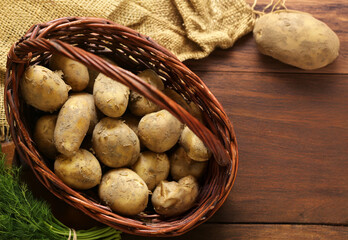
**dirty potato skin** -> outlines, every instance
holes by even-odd
[[[163,93],[167,95],[170,98],[177,103],[187,111],[193,116],[203,123],[203,119],[201,110],[200,109],[194,102],[190,102],[188,103],[179,93],[172,89],[168,88],[167,88],[163,90]]]
[[[93,94],[95,101],[95,103],[99,110],[109,117],[119,117],[123,115],[127,109],[130,91],[128,87],[108,77],[101,73],[96,77],[94,85]]]
[[[182,147],[178,147],[169,157],[170,161],[170,171],[172,178],[176,181],[180,180],[180,179],[189,175],[191,175],[197,179],[200,179],[203,175],[207,169],[208,163],[207,161],[203,162],[195,161],[188,157],[187,153],[186,152]]]
[[[183,125],[182,123],[166,110],[162,110],[157,112],[148,114],[146,115],[140,120],[138,128],[139,133],[139,137],[142,143],[149,149],[154,152],[162,153],[168,150],[174,146],[177,142],[179,138],[182,131]]]
[[[55,159],[55,158],[58,153],[54,143],[54,131],[56,124],[57,119],[57,115],[47,115],[40,117],[37,121],[34,130],[33,138],[40,152],[41,152],[47,157],[50,159]]]
[[[177,103],[187,111],[190,112],[190,107],[188,103],[186,101],[181,95],[174,90],[169,88],[167,88],[163,90],[163,93],[167,95],[170,98]]]
[[[201,139],[196,136],[186,125],[183,130],[180,137],[179,144],[183,147],[187,154],[190,158],[196,161],[208,161],[211,156],[211,152],[204,144]]]
[[[140,118],[129,113],[127,113],[123,115],[121,119],[123,120],[125,124],[129,127],[138,135],[138,126],[140,119]]]
[[[87,86],[89,81],[89,77],[88,68],[84,65],[81,63],[71,59],[59,54],[53,54],[50,59],[49,62],[50,69],[63,71],[63,78],[66,83],[71,86],[72,90],[78,92],[84,90]]]
[[[78,150],[89,128],[91,119],[90,102],[86,97],[84,93],[73,95],[68,99],[59,112],[57,120],[56,127],[54,133],[54,139],[55,145],[58,151],[63,154],[67,156],[73,156]]]
[[[72,94],[72,96],[75,95],[79,95],[80,97],[84,97],[88,101],[88,105],[90,113],[90,121],[89,128],[87,132],[87,134],[92,134],[93,131],[95,126],[98,122],[98,115],[96,107],[95,108],[94,98],[92,94],[84,93],[75,93],[77,94]]]
[[[148,189],[152,191],[160,182],[168,177],[169,173],[170,165],[168,157],[165,153],[155,153],[150,151],[146,151],[141,153],[136,163],[131,167],[144,181],[148,185]]]
[[[100,72],[92,68],[88,68],[89,76],[89,81],[87,86],[85,90],[86,92],[94,94],[93,93],[93,92],[95,80],[100,73]],[[117,66],[117,64],[111,60],[103,56],[100,56],[109,63],[113,64],[113,65]]]
[[[54,170],[56,175],[66,184],[72,188],[81,190],[85,190],[94,187],[100,183],[102,174],[101,167],[98,160],[94,156],[93,154],[83,149],[79,149],[73,157],[69,157],[62,155],[57,156],[54,165]]]
[[[126,215],[136,215],[143,211],[146,207],[148,202],[148,197],[149,191],[145,182],[133,171],[129,169],[125,168],[111,170],[104,175],[102,179],[101,183],[99,187],[99,195],[100,199],[114,211],[121,214]]]
[[[52,112],[57,110],[65,103],[68,98],[68,93],[71,87],[64,82],[61,78],[61,74],[54,72],[47,68],[37,65],[29,66],[24,73],[22,79],[21,77],[20,86],[21,92],[26,103],[40,110],[47,112]]]
[[[202,112],[200,108],[199,108],[197,104],[192,101],[192,102],[189,103],[189,107],[190,107],[189,111],[191,115],[198,119],[201,123],[204,123]]]
[[[261,53],[268,55],[284,63],[308,70],[324,67],[336,59],[339,53],[339,40],[336,34],[324,23],[307,13],[288,10],[281,10],[262,16],[256,21],[253,33],[257,46]]]
[[[160,110],[160,107],[142,95],[138,93],[135,91],[131,91],[130,96],[129,108],[131,112],[131,113],[137,116],[143,116],[149,113],[155,112]],[[157,73],[150,69],[147,69],[137,75],[142,79],[142,80],[162,91],[164,89],[164,85]]]
[[[133,165],[136,161],[140,153],[140,145],[139,140],[136,134],[121,120],[120,120],[107,117],[100,120],[100,121],[96,126],[93,132],[92,139],[93,148],[95,152],[98,159],[107,166],[111,167],[116,168]]]
[[[199,192],[199,188],[198,184],[196,180],[193,176],[188,176],[181,179],[177,182],[173,181],[171,182],[166,181],[162,181],[156,188],[153,193],[151,200],[155,210],[158,214],[163,215],[168,217],[180,215],[188,210],[193,207]]]
[[[130,113],[125,113],[127,114],[122,115],[121,119],[125,122],[124,123],[134,131],[139,138],[139,136],[138,127],[140,119],[140,118]],[[144,149],[144,145],[140,142],[140,150],[142,150]]]

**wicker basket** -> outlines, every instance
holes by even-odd
[[[138,33],[133,30],[104,19],[93,18],[67,17],[40,24],[35,25],[16,43],[12,47],[8,55],[5,89],[5,97],[6,115],[11,128],[11,133],[20,157],[30,166],[41,183],[56,196],[98,221],[127,233],[146,236],[174,236],[183,234],[209,219],[216,212],[226,199],[235,180],[238,162],[237,144],[232,125],[220,104],[202,81],[172,54],[149,38]],[[32,139],[32,128],[35,117],[35,110],[23,102],[19,90],[19,81],[26,67],[33,64],[41,64],[46,65],[52,53],[59,53],[93,68],[139,92],[160,106],[166,109],[193,130],[213,152],[213,158],[210,162],[209,169],[201,188],[197,203],[193,208],[181,216],[173,218],[163,218],[153,212],[132,217],[121,216],[111,211],[109,207],[102,205],[97,197],[71,189],[62,182],[55,174],[38,151]],[[142,81],[134,74],[149,67],[156,71],[164,81],[165,85],[178,91],[184,98],[192,100],[202,109],[207,128],[181,107],[158,90]],[[113,66],[101,58],[100,54],[110,58],[123,68]]]

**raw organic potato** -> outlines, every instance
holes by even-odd
[[[183,147],[187,154],[190,158],[196,161],[208,161],[211,156],[211,152],[204,144],[201,139],[197,136],[186,126],[185,126],[183,131],[182,132],[179,143]]]
[[[129,169],[123,168],[119,169],[115,169],[111,170],[104,175],[102,179],[101,183],[99,187],[99,196],[101,200],[113,210],[118,213],[125,215],[134,215],[138,214],[143,211],[146,207],[148,202],[148,197],[149,191],[145,183],[136,173]]]
[[[181,179],[177,182],[173,181],[174,182],[163,181],[158,185],[153,193],[152,198],[152,203],[156,212],[159,214],[167,216],[176,216],[181,214],[192,208],[195,202],[199,192],[199,188],[198,184],[196,180],[193,176],[188,176]]]
[[[119,117],[123,115],[126,110],[128,105],[129,95],[130,92],[128,87],[108,77],[101,73],[100,73],[95,80],[93,93],[96,105],[100,111],[101,111],[106,115],[110,117]]]
[[[268,55],[283,62],[300,68],[309,70],[323,67],[334,61],[337,57],[339,53],[339,40],[336,34],[324,23],[307,13],[287,10],[278,11],[262,16],[256,21],[253,33],[255,39],[259,50],[262,54]]]
[[[87,67],[81,63],[71,59],[59,54],[53,54],[49,62],[50,69],[55,70],[62,70],[63,72],[63,78],[66,83],[71,86],[73,91],[80,91],[84,90],[87,86],[89,81],[89,75]]]
[[[56,124],[57,119],[57,115],[46,115],[39,118],[36,123],[34,130],[33,138],[40,152],[41,152],[47,157],[50,159],[54,159],[56,156],[58,152],[54,144],[54,131]]]
[[[47,112],[51,112],[55,111],[61,107],[65,103],[68,98],[68,93],[71,88],[70,86],[65,84],[65,83],[61,78],[61,73],[53,72],[49,69],[38,65],[29,66],[24,73],[20,83],[21,92],[26,103],[40,110]]]
[[[111,167],[116,168],[133,165],[136,161],[140,153],[140,145],[139,140],[136,134],[121,120],[106,117],[106,118],[101,119],[94,129],[92,137],[93,147],[94,150],[98,159],[107,166]]]
[[[124,120],[125,124],[129,127],[138,135],[138,126],[140,119],[137,117],[131,114],[127,113],[123,115],[121,119]]]
[[[94,187],[100,183],[102,174],[101,167],[98,160],[94,156],[93,154],[83,149],[79,149],[74,156],[68,157],[63,155],[59,155],[56,159],[54,165],[54,169],[55,173],[64,183],[73,188],[83,190],[88,189]]]
[[[190,107],[189,105],[183,97],[178,93],[174,90],[167,88],[163,90],[163,93],[167,95],[170,98],[177,103],[187,111],[190,112]]]
[[[189,103],[178,93],[175,90],[167,88],[163,90],[163,94],[164,93],[170,98],[177,103],[187,111],[201,122],[203,122],[202,112],[201,111],[199,107],[193,102],[189,102]]]
[[[149,113],[155,112],[160,110],[160,107],[146,98],[142,95],[134,91],[131,91],[130,96],[129,108],[132,113],[137,116],[143,116]],[[153,86],[162,91],[164,89],[164,85],[157,73],[150,69],[147,69],[137,75],[146,82]]]
[[[66,102],[61,109],[58,115],[56,126],[54,133],[54,139],[55,145],[58,151],[63,154],[67,156],[73,156],[78,150],[89,128],[91,120],[91,104],[90,100],[86,97],[86,93],[79,93],[71,96]]]
[[[142,143],[149,149],[154,152],[162,153],[168,150],[174,146],[177,142],[181,134],[183,125],[182,123],[166,110],[162,110],[157,112],[148,114],[146,115],[140,120],[138,128],[139,133],[139,137]]]
[[[98,122],[98,117],[97,110],[95,106],[94,99],[93,95],[86,93],[79,93],[76,95],[84,96],[88,102],[89,104],[90,117],[90,121],[89,128],[87,133],[91,135],[94,129],[94,128]]]
[[[185,151],[182,147],[180,147],[175,150],[175,152],[171,154],[169,158],[170,160],[170,170],[172,178],[177,181],[186,176],[191,175],[197,179],[200,179],[203,175],[207,167],[208,163],[207,161],[203,162],[195,161],[188,157],[187,153]]]
[[[196,118],[202,123],[204,122],[203,119],[202,112],[200,108],[198,107],[196,103],[192,102],[189,103],[190,111],[189,109],[190,114]]]
[[[89,76],[89,81],[87,86],[85,90],[86,92],[94,94],[93,93],[93,91],[95,80],[100,73],[100,72],[95,70],[91,68],[88,68]],[[117,64],[111,60],[103,56],[100,56],[109,63],[113,64],[113,65],[117,66]]]
[[[123,117],[121,118],[127,126],[131,128],[136,134],[139,138],[138,126],[140,119],[136,116],[133,115],[129,113],[127,113],[121,116]],[[142,150],[144,149],[144,145],[140,142],[140,150]]]
[[[136,163],[132,167],[133,170],[144,180],[147,185],[149,190],[153,190],[160,182],[168,177],[170,165],[168,157],[165,153],[155,153],[150,151],[146,151],[141,153]]]

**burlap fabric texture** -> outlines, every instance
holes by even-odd
[[[202,58],[210,54],[216,47],[225,48],[231,47],[237,39],[252,30],[255,18],[251,7],[243,0],[0,0],[0,78],[1,82],[0,123],[0,142],[9,137],[8,126],[5,117],[3,102],[3,93],[6,62],[6,57],[11,45],[15,42],[34,24],[47,21],[66,16],[85,16],[102,17],[131,28],[143,34],[147,35],[172,52],[181,60]]]

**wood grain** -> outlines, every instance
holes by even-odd
[[[257,49],[256,44],[251,33],[239,39],[233,47],[226,50],[217,49],[207,58],[199,60],[190,60],[185,62],[192,70],[197,71],[242,71],[265,72],[285,72],[308,73],[323,73],[348,74],[348,14],[348,5],[346,0],[322,1],[311,0],[307,1],[295,0],[287,1],[286,5],[290,9],[304,11],[310,13],[315,17],[324,22],[336,32],[340,40],[340,55],[332,64],[320,69],[308,71],[303,70],[284,64],[270,57],[261,54]],[[258,2],[257,9],[261,10],[269,1],[263,0]],[[247,2],[251,3],[254,2],[250,0]]]
[[[239,168],[236,182],[229,197],[225,203],[209,222],[202,225],[185,235],[174,239],[217,239],[221,240],[234,239],[348,239],[348,50],[348,0],[305,0],[287,0],[287,8],[308,12],[329,25],[339,36],[341,43],[340,55],[335,62],[324,68],[312,71],[305,71],[283,64],[278,61],[259,53],[251,34],[240,39],[233,48],[225,50],[217,49],[206,59],[186,61],[187,65],[202,78],[224,107],[234,125],[239,145]],[[74,228],[87,228],[97,224],[84,215],[73,209],[43,190],[30,173],[26,178],[36,195],[50,202],[54,213],[61,221]],[[257,6],[258,11],[270,1],[259,0]],[[154,239],[131,236],[125,234],[122,239]],[[253,0],[246,0],[251,4]]]
[[[214,239],[223,240],[247,240],[245,239],[260,240],[270,239],[277,240],[293,239],[310,240],[326,240],[330,239],[339,240],[346,240],[348,237],[348,230],[346,227],[336,226],[297,225],[257,224],[205,224],[200,226],[196,229],[180,237],[169,238],[175,240],[186,240],[191,239],[210,240]],[[139,237],[124,234],[121,239],[128,240],[152,240],[156,238],[144,237]]]
[[[333,76],[309,74],[273,74],[209,72],[199,72],[198,74],[205,82],[224,107],[235,127],[239,146],[239,153],[240,159],[237,180],[227,201],[211,220],[214,222],[291,222],[348,224],[348,109],[348,76],[340,75]]]

